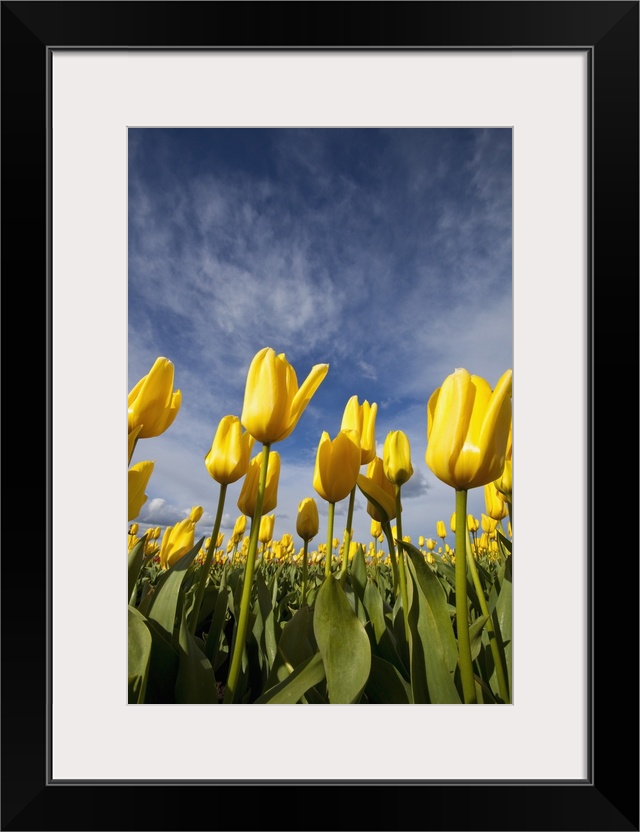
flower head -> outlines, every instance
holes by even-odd
[[[440,480],[459,490],[474,488],[495,480],[503,473],[511,415],[512,370],[504,372],[493,392],[486,380],[457,368],[430,397],[427,409],[427,448],[425,458],[428,466]]]
[[[344,411],[341,424],[341,429],[349,429],[356,430],[360,436],[361,456],[361,465],[370,463],[376,454],[375,427],[377,408],[377,403],[371,404],[366,400],[360,405],[356,394],[349,399]]]
[[[139,428],[136,438],[149,438],[159,436],[172,424],[180,408],[182,397],[181,390],[173,391],[174,377],[174,364],[165,357],[158,357],[147,375],[140,379],[128,395],[128,429],[130,434]]]
[[[327,431],[323,432],[318,446],[313,479],[313,487],[323,499],[331,503],[336,503],[346,498],[355,486],[359,472],[361,459],[360,440],[358,432],[354,430],[341,430],[332,441]]]
[[[329,364],[316,364],[299,388],[295,370],[286,359],[284,354],[277,355],[272,348],[263,348],[253,358],[247,376],[241,422],[244,427],[257,441],[268,445],[282,440],[289,436],[297,424],[300,417],[328,371]]]
[[[250,462],[237,503],[239,510],[248,517],[253,518],[256,506],[259,480],[262,457],[262,453],[258,453]],[[277,505],[277,497],[280,469],[280,455],[276,452],[271,451],[269,455],[266,481],[261,516],[273,511]]]
[[[249,464],[250,456],[255,440],[247,431],[243,433],[240,421],[237,416],[227,415],[220,420],[211,447],[205,458],[205,464],[212,478],[218,483],[227,485],[236,481],[246,474]]]

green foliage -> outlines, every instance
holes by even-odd
[[[399,590],[390,561],[369,563],[360,545],[343,576],[324,579],[324,564],[309,564],[306,603],[302,606],[302,568],[295,562],[260,561],[255,571],[250,600],[249,629],[235,703],[255,704],[461,704],[457,662],[457,633],[454,568],[438,556],[430,565],[421,551],[405,541],[398,543],[405,560],[409,609],[407,639]],[[244,574],[242,566],[216,563],[211,565],[194,637],[188,627],[200,568],[195,562],[203,540],[165,572],[144,558],[142,541],[131,550],[128,563],[129,617],[128,687],[130,704],[216,704],[223,701],[231,649],[237,626]],[[491,625],[511,684],[511,555],[503,545],[504,557],[497,561],[477,560],[478,589],[468,580],[468,621],[478,702],[488,704],[501,703],[487,623]],[[478,593],[483,590],[491,620],[481,613]]]

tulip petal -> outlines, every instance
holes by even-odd
[[[468,427],[471,418],[475,388],[472,389],[470,374],[464,369],[457,369],[454,373],[447,377],[441,387],[434,404],[430,400],[431,426],[425,458],[428,466],[438,478],[456,488],[455,466],[465,441]]]
[[[327,374],[329,368],[329,364],[319,364],[314,366],[300,388],[297,391],[291,404],[288,427],[279,439],[285,439],[290,435],[296,426],[304,410]]]

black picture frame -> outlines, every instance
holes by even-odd
[[[501,2],[207,2],[56,2],[2,2],[2,263],[9,309],[11,346],[4,364],[10,411],[21,415],[11,424],[23,461],[9,464],[6,493],[18,498],[4,524],[5,545],[2,560],[2,830],[272,830],[358,829],[369,830],[638,830],[638,583],[637,516],[629,507],[628,480],[637,481],[637,350],[628,344],[638,330],[638,1]],[[588,565],[590,608],[589,772],[586,781],[493,781],[482,778],[492,763],[479,755],[477,782],[363,781],[184,783],[175,781],[58,784],[48,781],[50,684],[50,616],[48,574],[51,509],[51,437],[50,108],[49,67],[53,47],[97,49],[130,48],[453,49],[588,50],[590,64],[589,301],[589,470]],[[559,460],[548,485],[561,498],[562,489],[578,486]],[[393,732],[389,731],[380,755],[391,771],[394,759]],[[33,425],[35,401],[42,402],[45,424]],[[78,403],[69,402],[69,418],[76,418]],[[571,650],[558,634],[557,649]],[[294,742],[280,753],[296,753]],[[552,406],[540,391],[541,406]]]

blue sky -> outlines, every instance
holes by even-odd
[[[454,507],[454,491],[438,481],[426,465],[426,404],[432,392],[459,366],[495,385],[502,373],[513,366],[512,263],[512,135],[509,129],[432,128],[240,129],[129,129],[128,310],[128,390],[147,372],[159,355],[175,364],[175,388],[182,391],[182,407],[173,425],[158,438],[139,440],[132,462],[154,460],[155,466],[138,521],[140,528],[171,525],[187,515],[194,504],[205,507],[196,536],[210,535],[220,490],[203,465],[219,421],[225,414],[241,415],[247,370],[255,353],[267,346],[286,355],[301,383],[315,363],[330,363],[329,372],[290,437],[272,447],[282,458],[274,538],[294,532],[298,504],[305,496],[315,497],[320,513],[320,533],[311,546],[326,539],[327,506],[312,487],[316,447],[324,429],[334,438],[340,427],[343,410],[351,395],[378,405],[376,435],[379,453],[390,430],[404,430],[410,441],[414,475],[403,488],[403,532],[416,541],[419,535],[435,537],[437,520],[448,522]],[[353,522],[356,540],[371,541],[365,498],[358,492]],[[239,482],[228,487],[222,530],[228,536],[238,515]],[[484,509],[483,488],[469,492],[469,510],[479,518]],[[342,538],[348,500],[336,506],[335,536]]]

